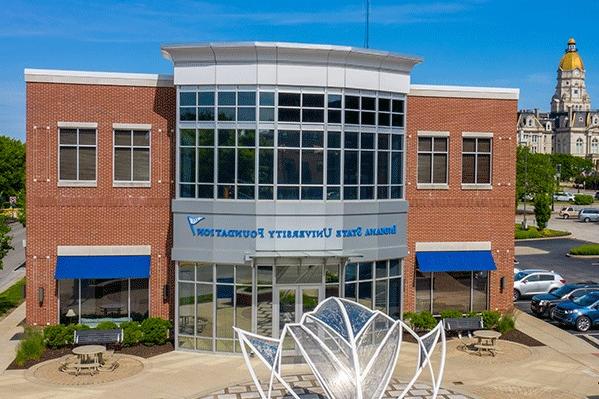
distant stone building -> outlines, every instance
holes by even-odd
[[[557,82],[554,95],[551,100],[551,112],[540,112],[536,110],[520,110],[518,118],[518,135],[519,143],[528,146],[532,152],[545,153],[564,153],[587,158],[592,160],[598,170],[599,168],[599,110],[592,110],[590,97],[587,92],[585,82],[586,69],[577,49],[575,40],[571,38],[568,42],[568,46],[560,61],[557,73]]]

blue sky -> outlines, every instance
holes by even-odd
[[[165,43],[221,41],[292,41],[362,46],[364,42],[364,1],[340,0],[263,1],[233,0],[224,1],[180,0],[126,1],[106,0],[102,1],[50,0],[29,1],[11,0],[2,3],[0,31],[0,133],[24,139],[25,101],[23,68],[45,68],[134,72],[171,73],[171,64],[160,56],[159,46]],[[587,89],[599,108],[599,44],[595,28],[599,7],[599,1],[588,0],[566,3],[562,1],[468,0],[403,1],[371,0],[370,47],[424,57],[424,62],[413,69],[413,83],[424,83],[516,87],[521,89],[520,107],[547,109],[554,89],[557,65],[570,36],[575,36],[587,70]]]

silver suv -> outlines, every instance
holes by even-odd
[[[599,221],[599,209],[595,208],[584,208],[579,212],[578,216],[578,220],[587,223],[593,221]]]
[[[522,296],[527,296],[551,292],[563,286],[567,282],[560,275],[552,271],[537,269],[527,269],[519,272],[514,275],[514,281],[513,300],[515,301],[519,300]]]

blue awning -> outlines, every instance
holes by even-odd
[[[150,274],[150,255],[124,255],[122,256],[58,256],[55,275],[56,280],[69,279],[97,279],[120,278],[148,278]]]
[[[496,266],[490,250],[477,250],[475,251],[429,251],[417,252],[416,256],[418,267],[421,272],[437,272],[470,271],[487,271],[496,270]]]

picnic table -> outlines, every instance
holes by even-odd
[[[92,374],[98,371],[98,370],[103,363],[102,355],[106,352],[106,347],[101,345],[85,345],[74,348],[72,351],[73,354],[77,355],[78,361],[71,366],[75,368],[77,376],[82,370],[88,370]]]
[[[473,346],[481,357],[483,353],[489,353],[493,356],[495,356],[497,352],[496,343],[497,339],[501,338],[501,333],[491,330],[478,330],[473,332],[473,336],[477,339],[477,343]]]

